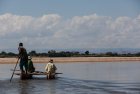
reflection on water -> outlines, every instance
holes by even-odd
[[[21,81],[18,76],[14,76],[14,77],[11,84],[9,80],[11,76],[11,74],[10,69],[14,67],[14,65],[10,64],[8,64],[0,65],[0,94],[41,94],[45,93],[50,94],[96,94],[140,94],[140,63],[138,62],[120,62],[110,63],[112,62],[100,63],[101,62],[95,63],[86,62],[84,63],[67,63],[69,64],[60,63],[55,65],[58,67],[58,72],[62,72],[64,74],[58,75],[58,79],[54,80],[46,80],[46,76],[35,76],[34,79]],[[40,71],[44,71],[45,64],[35,64],[36,69]]]

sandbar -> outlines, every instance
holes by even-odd
[[[55,63],[69,63],[84,62],[117,62],[132,61],[140,61],[140,57],[52,57],[54,58],[46,57],[32,57],[32,61],[35,63],[48,63],[50,59],[53,59]],[[14,64],[16,63],[18,59],[16,58],[12,58],[14,57],[10,58],[9,57],[7,58],[0,58],[0,64]]]

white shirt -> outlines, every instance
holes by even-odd
[[[55,65],[53,63],[49,62],[49,64],[48,62],[45,68],[46,71],[48,72],[55,73],[56,68],[57,69]]]

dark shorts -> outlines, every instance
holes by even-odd
[[[26,60],[20,59],[20,64],[19,65],[21,70],[23,70],[23,65],[26,71],[28,67],[27,62]]]

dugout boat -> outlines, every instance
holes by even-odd
[[[49,73],[44,72],[36,71],[35,72],[24,74],[26,73],[23,73],[17,72],[13,74],[20,76],[21,81],[22,80],[33,79],[33,75],[46,75],[46,79],[48,74]],[[63,74],[61,73],[55,73],[54,76],[53,76],[49,79],[55,79],[56,78],[58,74]]]

